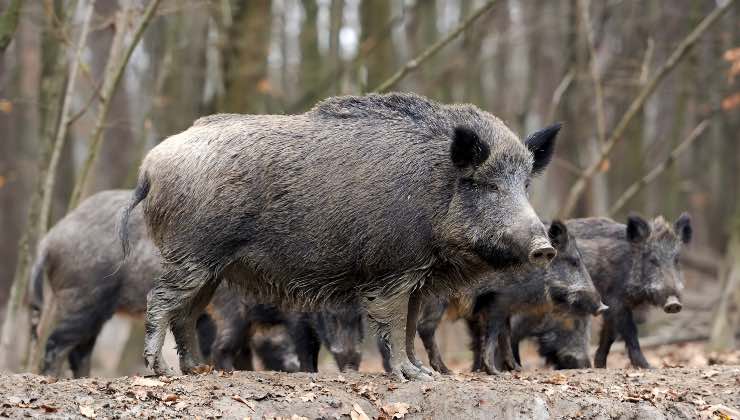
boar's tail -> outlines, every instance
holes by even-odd
[[[123,260],[127,257],[130,251],[129,240],[128,221],[132,210],[148,195],[150,188],[150,182],[145,172],[139,178],[139,180],[132,194],[131,200],[127,206],[123,210],[120,221],[119,233],[123,254]]]
[[[44,286],[43,283],[48,253],[43,240],[39,246],[36,258],[32,267],[30,282],[30,300],[29,304],[31,313],[31,336],[34,341],[38,340],[38,327],[41,318],[44,300],[43,290]]]

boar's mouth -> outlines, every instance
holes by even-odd
[[[523,266],[529,262],[529,249],[519,245],[512,241],[507,241],[503,238],[498,243],[505,243],[507,246],[501,246],[496,243],[487,241],[480,241],[476,243],[473,249],[475,253],[494,269],[499,270]]]

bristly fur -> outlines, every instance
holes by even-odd
[[[280,304],[307,309],[358,302],[372,312],[369,318],[389,324],[400,316],[402,303],[414,289],[426,294],[447,294],[476,283],[490,267],[526,264],[533,237],[546,241],[546,232],[526,199],[525,186],[534,166],[542,167],[550,158],[540,153],[555,138],[551,136],[534,154],[498,118],[471,105],[443,105],[413,94],[387,94],[328,98],[303,115],[222,115],[202,118],[184,132],[164,140],[147,155],[140,169],[139,195],[132,197],[132,206],[144,195],[144,212],[152,239],[161,250],[166,271],[151,294],[149,319],[164,327],[173,316],[193,313],[222,278],[251,295]],[[453,157],[450,153],[453,139],[463,140]],[[478,164],[459,167],[456,156]]]

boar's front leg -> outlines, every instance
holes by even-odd
[[[438,372],[444,374],[451,374],[450,370],[445,364],[435,338],[436,330],[447,308],[447,301],[440,301],[436,302],[425,302],[423,309],[422,314],[417,326],[417,330],[426,349],[431,367]]]
[[[602,328],[600,332],[599,344],[594,359],[594,364],[596,368],[606,368],[607,359],[611,346],[616,339],[617,335],[616,326],[616,320],[613,313],[611,308],[610,311],[604,314]]]
[[[617,320],[617,329],[619,333],[625,341],[625,345],[632,365],[637,368],[650,369],[651,367],[640,348],[636,323],[633,318],[631,310],[626,309]]]
[[[397,293],[391,296],[364,296],[363,303],[367,312],[369,321],[374,325],[382,343],[388,347],[388,361],[391,373],[400,379],[421,380],[432,380],[432,376],[428,374],[418,367],[409,359],[406,347],[407,338],[406,334],[410,295],[406,293]]]
[[[510,317],[506,317],[504,321],[500,323],[500,330],[498,334],[498,352],[496,353],[495,366],[499,369],[506,371],[521,371],[521,367],[515,358],[512,346],[511,333],[511,324]]]

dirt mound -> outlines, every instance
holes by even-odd
[[[708,368],[681,368],[640,371],[631,370],[535,371],[494,376],[467,374],[439,377],[433,382],[412,382],[398,383],[381,374],[300,374],[240,372],[233,374],[216,373],[169,378],[126,377],[111,379],[54,380],[29,374],[0,376],[0,416],[15,418],[39,416],[65,418],[181,417],[194,418],[350,418],[354,419],[377,418],[435,419],[464,418],[647,418],[654,420],[665,418],[732,418],[739,415],[740,399],[740,366],[715,366]]]

